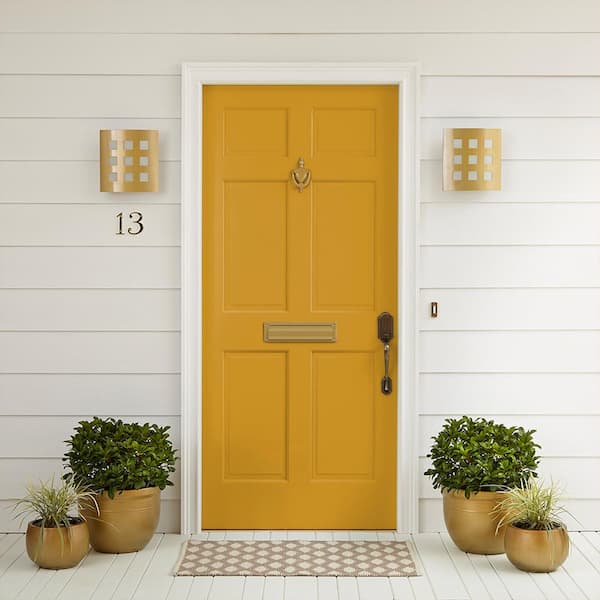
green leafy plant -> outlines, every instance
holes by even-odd
[[[41,482],[37,485],[30,485],[26,487],[26,495],[14,503],[13,507],[17,518],[21,518],[21,526],[24,519],[33,517],[33,524],[41,528],[41,533],[39,545],[36,551],[36,558],[44,538],[44,532],[46,528],[58,528],[58,533],[61,543],[61,551],[64,551],[63,529],[69,530],[69,526],[84,522],[85,518],[81,515],[80,508],[90,508],[99,515],[98,507],[92,490],[86,486],[76,482],[75,478],[71,475],[55,484],[54,476],[49,482]]]
[[[568,512],[560,502],[561,498],[561,492],[559,486],[552,481],[549,486],[531,476],[518,487],[514,487],[503,490],[505,495],[503,500],[498,503],[492,514],[499,516],[498,529],[508,523],[520,528],[534,530],[550,530],[565,527],[561,519],[561,515]]]
[[[468,499],[473,491],[496,491],[510,487],[516,487],[531,476],[537,476],[536,469],[540,461],[536,449],[541,447],[533,441],[534,430],[527,431],[521,427],[509,427],[480,417],[474,418],[464,416],[457,419],[447,418],[443,427],[437,436],[433,437],[434,442],[427,457],[431,458],[432,466],[424,473],[432,478],[433,487],[443,490],[464,490]]]
[[[173,483],[169,479],[170,473],[175,472],[176,453],[169,438],[169,426],[161,427],[157,425],[133,423],[126,423],[119,419],[95,417],[88,421],[80,421],[75,433],[66,443],[70,448],[62,459],[70,470],[66,477],[72,473],[77,481],[98,491],[106,491],[111,499],[117,491],[140,489],[148,487],[158,487],[162,490]]]

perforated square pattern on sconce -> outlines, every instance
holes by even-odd
[[[158,166],[159,162],[158,150],[159,134],[157,130],[100,130],[100,192],[159,192]]]
[[[472,190],[501,190],[501,129],[470,128],[444,129],[443,146],[443,191]]]

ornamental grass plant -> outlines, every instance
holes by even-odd
[[[25,518],[33,516],[35,523],[43,528],[52,527],[67,527],[75,522],[81,522],[83,518],[80,513],[80,507],[85,506],[95,506],[95,500],[93,492],[89,488],[77,484],[73,476],[70,476],[56,485],[54,477],[48,482],[41,482],[37,485],[27,485],[26,490],[26,495],[14,503],[14,507],[17,512],[16,516],[21,518],[21,524]]]
[[[565,527],[560,516],[568,512],[561,503],[561,489],[554,481],[547,486],[543,481],[530,477],[519,486],[504,490],[504,498],[496,507],[493,513],[499,516],[498,529],[506,524],[511,524],[522,529],[539,530],[550,530]]]
[[[81,509],[88,509],[98,514],[98,508],[93,491],[87,486],[79,484],[72,475],[56,483],[54,477],[48,482],[40,482],[36,485],[27,485],[25,496],[15,502],[12,507],[16,513],[16,518],[21,518],[21,525],[26,518],[33,518],[32,524],[41,528],[40,544],[36,551],[36,555],[44,540],[44,533],[47,528],[57,529],[61,544],[61,550],[64,550],[64,541],[63,530],[69,531],[70,526],[81,523],[86,520],[81,513]]]

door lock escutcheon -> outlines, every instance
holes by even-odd
[[[390,348],[390,342],[394,336],[393,316],[387,312],[383,312],[377,317],[378,331],[378,338],[383,343],[384,353],[384,375],[381,381],[381,390],[384,395],[388,395],[392,393],[392,380],[389,374]]]

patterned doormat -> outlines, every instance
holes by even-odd
[[[411,550],[407,542],[386,541],[218,541],[190,540],[185,543],[174,573],[180,576],[304,576],[393,577],[419,575]]]

